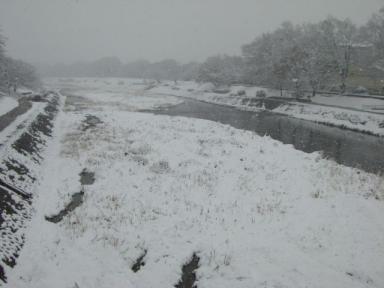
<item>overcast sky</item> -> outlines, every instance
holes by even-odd
[[[33,62],[51,63],[60,62],[68,63],[80,60],[93,60],[106,56],[116,56],[126,62],[141,59],[156,61],[166,58],[172,58],[184,62],[195,60],[200,61],[213,54],[239,54],[241,45],[252,40],[259,34],[272,30],[285,20],[289,20],[295,23],[320,20],[330,15],[342,18],[348,17],[360,24],[365,22],[371,14],[384,5],[384,0],[0,0],[0,26],[8,40],[8,51],[11,56]]]

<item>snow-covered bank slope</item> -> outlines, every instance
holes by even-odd
[[[314,105],[295,103],[281,105],[281,106],[272,110],[275,112],[298,118],[317,122],[339,127],[344,127],[353,130],[361,131],[380,136],[384,136],[384,115],[379,115],[366,112],[354,111],[344,109]]]
[[[24,243],[24,233],[30,219],[33,214],[33,198],[38,192],[38,187],[41,183],[41,167],[50,138],[54,120],[57,113],[60,100],[59,95],[51,94],[47,96],[49,102],[39,105],[34,105],[30,112],[26,113],[26,117],[22,116],[22,122],[13,123],[6,129],[9,133],[11,128],[15,129],[3,139],[1,136],[0,157],[0,266],[0,285],[8,280],[8,272],[17,262],[17,258]]]
[[[171,287],[179,281],[182,265],[195,253],[201,258],[197,273],[199,287],[384,287],[384,227],[382,221],[384,214],[384,193],[383,178],[339,165],[323,159],[317,153],[306,154],[268,138],[208,121],[113,110],[107,106],[101,111],[88,106],[81,109],[66,109],[57,128],[57,151],[52,154],[46,169],[46,180],[40,188],[40,197],[36,204],[37,214],[27,236],[27,243],[20,256],[19,263],[10,276],[9,287],[81,287]],[[44,216],[57,212],[69,201],[70,195],[81,190],[79,174],[84,168],[95,173],[96,183],[85,188],[84,203],[56,225],[45,221]],[[136,273],[132,272],[130,267],[145,250],[145,265]],[[87,114],[98,117],[103,123],[84,129]]]
[[[5,114],[13,109],[18,106],[18,103],[16,99],[10,97],[2,96],[0,93],[0,116],[1,116]]]

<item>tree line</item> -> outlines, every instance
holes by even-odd
[[[37,67],[43,76],[66,77],[118,77],[139,78],[161,80],[195,80],[199,67],[199,63],[192,62],[185,64],[181,64],[172,59],[167,59],[157,62],[152,63],[146,60],[142,60],[126,63],[121,62],[117,57],[105,57],[95,61],[85,62],[79,62],[67,65],[63,64],[50,65],[46,66],[42,65]]]
[[[342,93],[346,92],[349,77],[355,70],[370,72],[370,77],[377,77],[384,79],[383,73],[384,49],[384,6],[379,12],[374,14],[365,25],[358,27],[348,19],[342,20],[331,17],[317,23],[308,23],[297,25],[287,22],[283,23],[280,27],[272,32],[263,34],[250,43],[242,45],[242,56],[235,56],[219,55],[208,58],[201,66],[196,79],[205,82],[211,82],[217,85],[225,85],[239,83],[265,86],[280,89],[292,89],[300,98],[303,90],[310,90],[314,96],[318,90],[335,90]],[[384,90],[384,80],[377,79],[381,84]],[[376,68],[376,72],[371,71]]]
[[[373,15],[366,24],[359,27],[348,19],[341,20],[331,16],[321,22],[295,25],[289,22],[285,22],[272,32],[262,34],[253,41],[242,46],[240,56],[217,55],[210,57],[203,63],[195,63],[181,64],[172,59],[168,59],[153,63],[143,60],[123,64],[117,57],[107,57],[91,62],[80,62],[68,65],[62,64],[38,66],[38,71],[44,76],[69,77],[124,77],[163,80],[195,80],[201,82],[210,82],[217,86],[236,84],[244,84],[262,86],[279,89],[282,95],[283,90],[293,90],[297,97],[303,97],[304,91],[310,91],[312,95],[323,90],[343,93],[358,86],[366,86],[365,81],[369,80],[373,93],[384,94],[384,7]]]
[[[0,33],[0,91],[7,92],[15,89],[20,86],[24,86],[30,88],[38,88],[40,85],[40,81],[38,76],[33,66],[23,61],[11,58],[6,53],[6,40],[4,36]]]

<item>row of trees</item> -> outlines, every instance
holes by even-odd
[[[96,61],[90,62],[79,62],[71,65],[59,64],[51,66],[42,66],[38,68],[44,76],[69,77],[119,77],[142,78],[147,78],[159,80],[192,80],[196,79],[197,72],[199,68],[199,64],[195,63],[181,64],[174,60],[169,59],[153,63],[145,60],[141,60],[129,63],[122,63],[117,57],[106,57]]]
[[[243,46],[243,53],[246,63],[245,77],[248,82],[255,82],[281,89],[281,91],[284,87],[293,88],[298,91],[303,87],[310,87],[315,95],[317,90],[333,83],[338,79],[340,86],[341,92],[345,92],[346,82],[349,72],[351,61],[352,46],[355,42],[356,28],[349,20],[341,21],[334,18],[330,18],[317,24],[306,24],[298,26],[294,26],[290,23],[285,23],[278,29],[272,33],[263,35],[251,43]]]
[[[358,65],[368,67],[384,58],[384,8],[378,13],[373,15],[366,25],[358,27],[349,20],[341,20],[331,17],[318,23],[308,23],[296,26],[288,22],[283,23],[280,27],[271,33],[266,33],[257,38],[252,42],[242,47],[242,57],[218,56],[208,58],[200,67],[197,80],[211,82],[217,85],[230,84],[239,82],[266,86],[281,89],[294,89],[299,95],[301,91],[311,89],[313,96],[320,89],[329,89],[333,86],[339,88],[340,92],[344,93],[347,86],[347,80],[351,71],[351,67],[359,61]],[[369,56],[363,59],[357,59],[361,50],[367,50]]]
[[[228,85],[235,84],[243,82],[243,76],[245,67],[243,58],[239,56],[217,55],[208,58],[205,62],[200,65],[198,73],[196,76],[196,80],[200,82],[208,82],[212,83],[217,86],[223,85],[224,84]]]
[[[210,57],[202,64],[195,63],[181,64],[174,60],[170,59],[154,63],[143,60],[123,64],[117,57],[106,57],[93,62],[81,62],[69,65],[40,66],[39,71],[45,76],[70,77],[116,77],[149,78],[159,80],[196,80],[202,82],[210,82],[218,86],[235,84],[239,83],[271,87],[280,90],[282,95],[283,89],[294,90],[300,98],[303,90],[311,90],[313,96],[320,90],[336,89],[344,94],[352,71],[362,71],[371,78],[375,72],[366,73],[374,66],[384,67],[384,8],[372,16],[365,26],[358,27],[349,20],[341,20],[331,17],[317,23],[309,23],[298,25],[286,22],[273,32],[263,34],[250,43],[242,46],[242,56],[233,56],[221,55]],[[382,69],[379,79],[384,79]],[[22,70],[32,70],[25,67]]]
[[[31,88],[36,88],[40,86],[40,82],[38,77],[33,66],[27,63],[20,60],[16,60],[12,58],[7,56],[5,50],[6,42],[4,37],[0,33],[0,91],[4,92],[8,91],[12,88],[13,89],[18,86],[23,86]]]

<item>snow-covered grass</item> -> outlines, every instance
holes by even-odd
[[[99,109],[111,109],[135,111],[141,109],[155,109],[171,105],[175,105],[181,103],[182,99],[169,95],[170,96],[160,95],[155,93],[147,94],[146,89],[150,84],[140,79],[112,78],[77,78],[71,79],[49,78],[44,82],[48,88],[56,90],[59,88],[64,90],[63,94],[69,94],[82,97],[89,101],[91,101],[93,106],[97,105]]]
[[[18,103],[16,99],[9,97],[0,95],[0,116],[1,116],[5,114],[18,106]]]
[[[269,96],[273,95],[268,89],[256,87],[233,86],[228,88],[228,92],[224,93],[218,93],[212,92],[216,89],[210,84],[201,84],[194,82],[184,81],[180,81],[176,84],[172,82],[167,82],[157,85],[150,90],[150,93],[156,93],[162,95],[173,95],[186,98],[190,98],[202,101],[237,107],[241,109],[252,110],[260,110],[257,108],[253,107],[251,108],[241,104],[244,97],[256,98],[256,91],[264,91]],[[240,91],[246,94],[242,95],[238,95]],[[222,92],[226,91],[223,88]]]
[[[210,121],[164,116],[117,110],[109,105],[106,93],[105,108],[90,104],[81,110],[65,109],[58,118],[54,137],[56,150],[50,152],[44,172],[44,179],[35,202],[36,213],[26,236],[26,244],[14,269],[9,271],[9,287],[77,287],[81,288],[100,287],[173,287],[180,279],[182,266],[195,253],[201,258],[197,272],[197,287],[384,287],[384,251],[384,181],[382,177],[345,167],[324,159],[318,153],[306,154],[271,139]],[[85,168],[95,173],[96,181],[93,185],[84,187],[84,203],[57,225],[44,220],[44,216],[56,213],[69,201],[70,195],[81,190],[78,174]],[[103,122],[83,132],[82,122],[87,114],[96,116]],[[136,274],[129,268],[146,249],[145,264]]]

